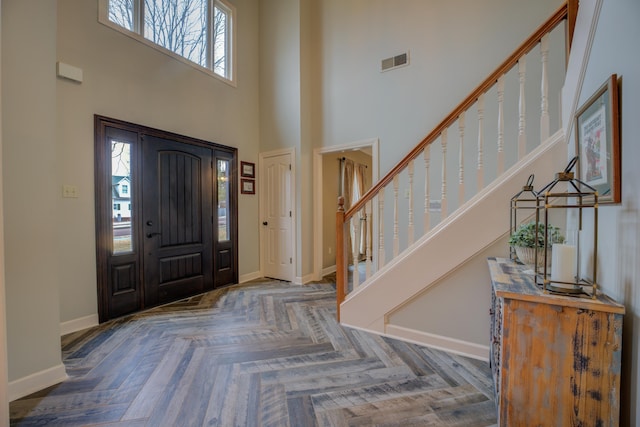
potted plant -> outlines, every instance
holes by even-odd
[[[513,233],[510,237],[509,243],[514,249],[517,257],[523,264],[534,265],[537,251],[537,266],[540,267],[544,264],[544,250],[545,232],[547,235],[547,245],[546,250],[549,250],[554,243],[564,243],[564,236],[562,236],[558,227],[550,225],[545,229],[545,223],[538,223],[536,232],[536,222],[521,224]],[[551,257],[547,256],[548,263]]]

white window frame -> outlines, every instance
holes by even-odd
[[[134,14],[137,18],[133,24],[135,31],[131,31],[109,20],[109,0],[99,0],[98,17],[98,21],[102,24],[110,28],[120,32],[135,40],[196,69],[230,85],[236,88],[236,27],[235,23],[236,15],[236,8],[226,0],[210,0],[210,5],[209,9],[211,17],[213,16],[213,7],[217,7],[223,10],[227,13],[227,35],[225,39],[226,47],[226,76],[219,75],[209,68],[200,65],[168,49],[149,40],[144,37],[144,15],[141,10],[144,10],[144,0],[136,0],[134,3],[135,12]],[[212,42],[211,35],[208,41],[210,47]],[[212,46],[209,51],[212,56]]]

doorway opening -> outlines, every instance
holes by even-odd
[[[98,306],[100,322],[113,318],[208,291],[223,285],[238,283],[236,149],[205,141],[95,115],[95,167]]]
[[[356,194],[360,196],[370,188],[379,178],[379,162],[378,158],[379,148],[378,139],[370,139],[337,146],[325,147],[314,150],[314,216],[313,220],[314,228],[314,280],[321,280],[324,276],[335,272],[335,245],[336,231],[335,226],[338,197],[343,189],[343,177],[342,173],[343,158],[348,159],[352,162],[355,169],[358,165],[365,166],[364,186],[357,185],[360,189]],[[373,221],[366,226],[368,230],[377,230],[377,219],[374,215]],[[377,244],[377,234],[372,232],[371,241],[374,248]],[[355,181],[351,187],[351,195],[355,193],[356,188]],[[356,180],[354,175],[351,180]]]

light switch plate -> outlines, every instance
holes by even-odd
[[[71,185],[65,185],[67,184],[63,185],[63,198],[78,198],[79,196],[78,190],[77,186]]]

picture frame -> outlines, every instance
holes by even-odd
[[[241,166],[240,170],[241,174],[241,177],[255,179],[255,165],[254,163],[241,161]]]
[[[576,154],[579,158],[577,171],[579,180],[598,190],[598,204],[616,204],[621,202],[621,156],[620,131],[617,75],[613,74],[607,80],[576,112],[575,125]]]
[[[255,194],[255,180],[242,178],[241,181],[241,193],[244,194]]]

